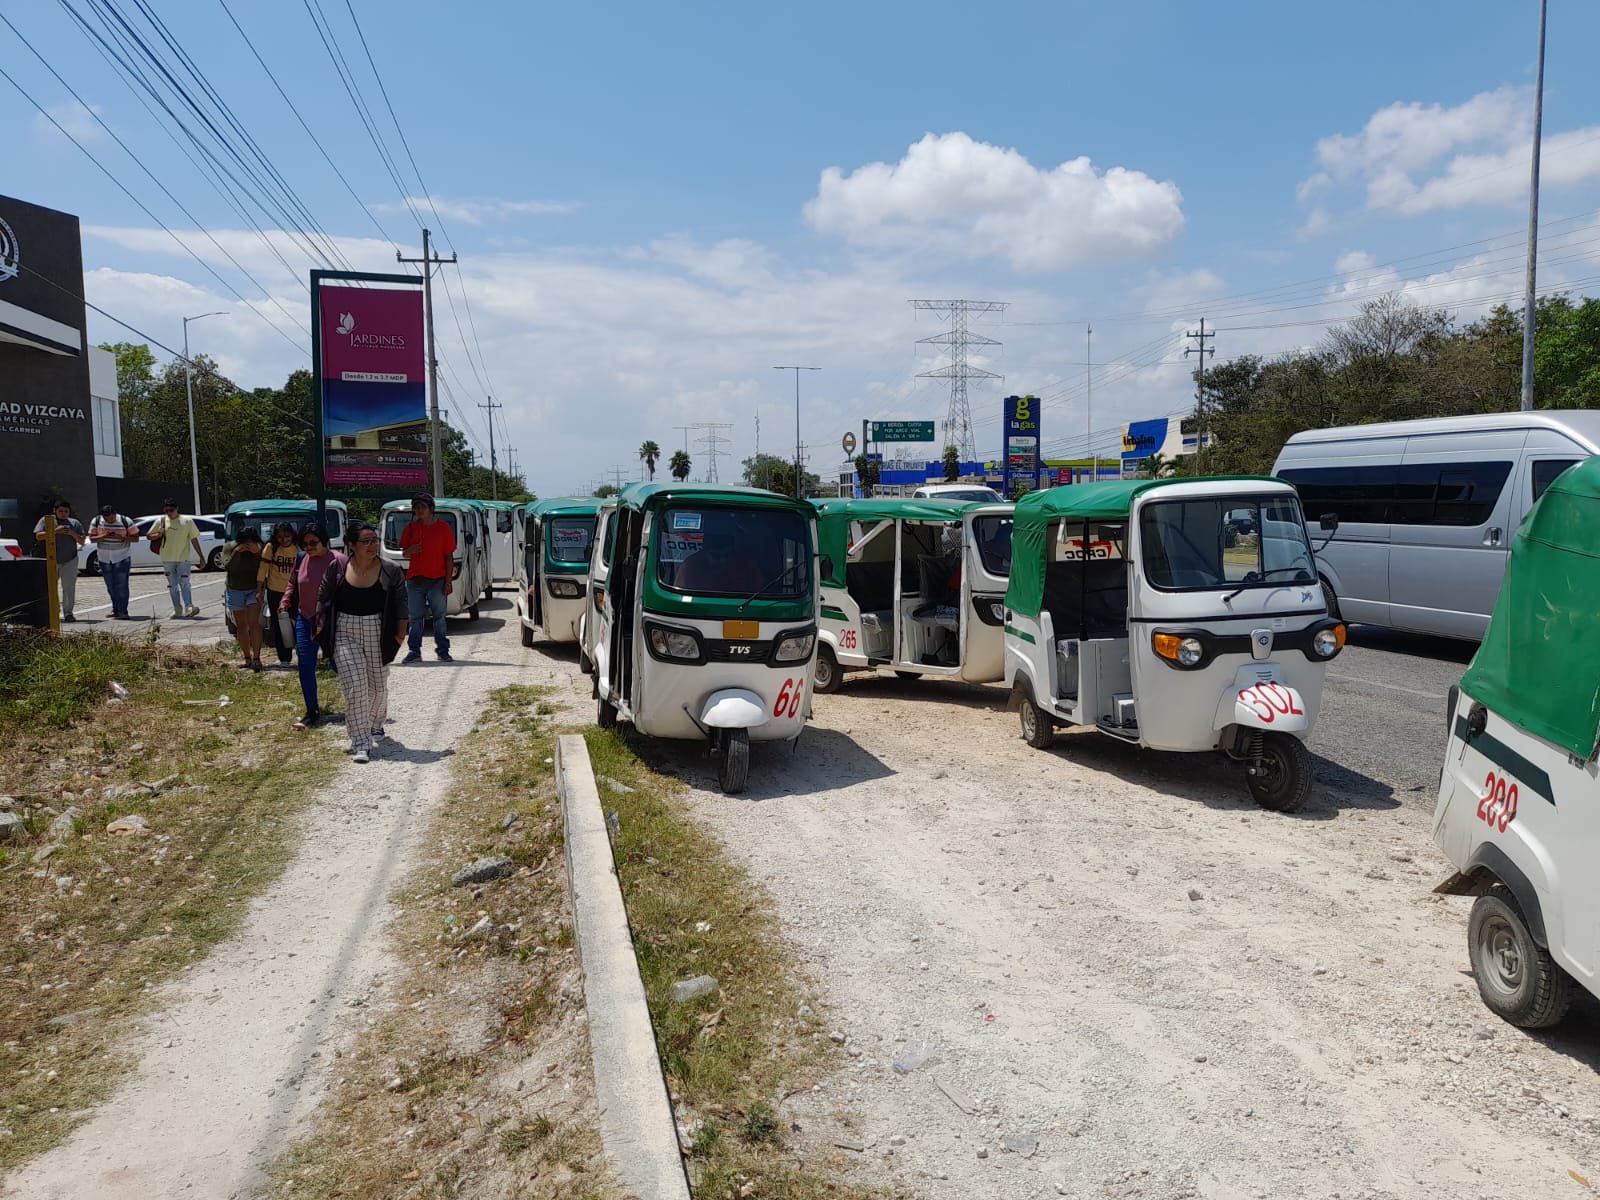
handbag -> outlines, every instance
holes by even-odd
[[[159,554],[163,546],[166,534],[166,523],[164,519],[157,528],[153,526],[148,538],[151,553]]]

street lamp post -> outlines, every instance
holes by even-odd
[[[188,416],[193,488],[193,516],[201,513],[201,502],[198,464],[196,430],[192,389],[192,374],[187,327],[190,321],[195,321],[206,317],[229,314],[219,311],[182,318],[186,393]]]
[[[821,367],[785,365],[772,367],[778,370],[791,370],[795,372],[796,433],[795,458],[795,498],[803,498],[802,450],[800,423],[800,372],[804,370],[820,371]]]
[[[1534,405],[1534,354],[1535,348],[1538,209],[1546,28],[1546,0],[1540,0],[1540,9],[1534,117],[1531,153],[1531,167],[1524,309],[1523,350],[1521,372],[1520,407],[1522,411],[1531,411]]]

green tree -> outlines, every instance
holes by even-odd
[[[761,487],[779,494],[793,496],[795,492],[795,472],[793,463],[773,455],[762,453],[743,460],[743,482],[750,486]],[[821,488],[820,478],[807,470],[802,478],[806,495],[817,494]]]
[[[603,484],[594,489],[592,494],[594,497],[603,498],[619,494],[620,489],[613,485],[609,484]]]
[[[954,445],[947,445],[943,454],[943,463],[944,477],[947,482],[956,482],[960,476],[960,461],[959,448]]]
[[[692,468],[692,462],[689,454],[685,450],[674,451],[670,461],[670,474],[681,483],[687,480]]]
[[[638,457],[645,463],[649,478],[653,482],[655,467],[661,453],[660,448],[654,440],[646,440],[639,448]]]
[[[863,497],[871,498],[874,494],[881,476],[881,467],[879,462],[871,459],[864,454],[856,457],[854,461],[857,477],[861,487]]]

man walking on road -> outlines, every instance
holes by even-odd
[[[176,499],[168,498],[163,502],[163,517],[151,529],[151,539],[162,538],[159,554],[162,568],[165,575],[174,618],[198,616],[200,609],[193,604],[190,578],[193,566],[188,560],[191,547],[200,567],[204,568],[206,559],[200,543],[198,527],[193,520],[181,514]]]
[[[72,506],[64,500],[58,500],[54,506],[57,572],[61,603],[61,621],[74,622],[75,595],[78,572],[78,550],[85,541],[84,525],[71,517]],[[42,544],[45,540],[45,518],[40,518],[35,527],[36,540]]]
[[[436,518],[434,498],[425,492],[413,497],[412,508],[414,518],[401,533],[400,546],[407,563],[408,633],[409,650],[403,661],[409,663],[420,662],[424,616],[431,616],[436,656],[441,661],[452,662],[446,630],[447,598],[453,589],[451,579],[456,541],[449,524]]]
[[[97,561],[112,607],[112,619],[129,620],[131,560],[131,546],[142,536],[137,526],[110,505],[105,505],[89,527],[89,541],[95,544]]]

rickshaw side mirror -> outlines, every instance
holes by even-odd
[[[1482,703],[1475,703],[1469,711],[1467,718],[1467,724],[1469,732],[1469,738],[1483,734],[1486,728],[1487,718],[1487,709]]]
[[[1331,533],[1335,532],[1339,526],[1339,516],[1335,513],[1326,513],[1321,515],[1319,522],[1320,529],[1324,532]]]
[[[833,575],[834,565],[830,555],[821,555],[819,564],[821,573],[825,578],[831,578]]]

